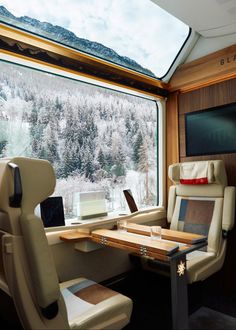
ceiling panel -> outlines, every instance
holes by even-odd
[[[179,19],[191,27],[205,37],[214,37],[234,33],[236,32],[236,0],[151,0],[159,6]]]

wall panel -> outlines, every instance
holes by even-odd
[[[236,186],[236,153],[229,154],[211,155],[198,156],[190,157],[186,157],[185,142],[185,122],[184,115],[191,112],[234,102],[236,102],[236,79],[232,79],[216,84],[201,88],[188,92],[179,94],[178,103],[178,107],[179,111],[178,115],[179,133],[179,153],[181,162],[189,161],[217,159],[221,159],[225,162],[228,179],[228,184],[231,185]],[[223,269],[214,276],[212,277],[211,282],[216,289],[233,290],[236,292],[236,280],[235,282],[236,274],[236,229],[235,226],[229,237],[228,242],[228,246],[226,260]],[[235,139],[236,137],[236,131],[235,133]]]
[[[228,176],[229,184],[236,186],[236,153],[230,154],[226,154],[203,156],[186,157],[185,142],[185,121],[184,114],[199,110],[203,110],[208,108],[231,103],[236,101],[236,79],[223,82],[193,91],[187,93],[179,94],[179,143],[180,161],[208,160],[211,159],[222,159],[225,163]],[[236,137],[236,131],[235,133],[235,139]]]
[[[179,144],[178,139],[179,141],[178,128],[178,92],[176,92],[171,94],[167,101],[166,108],[167,108],[166,117],[166,133],[167,131],[166,140],[166,144],[167,148],[166,159],[167,169],[169,165],[174,163],[179,162]],[[172,182],[167,178],[167,191]]]

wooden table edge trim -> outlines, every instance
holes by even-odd
[[[65,242],[75,242],[87,240],[91,240],[91,235],[89,234],[78,232],[75,232],[71,233],[65,233],[59,236],[60,240],[64,241]]]
[[[101,243],[101,239],[97,237],[92,237],[92,240],[95,242],[107,247],[111,247],[118,248],[124,250],[125,250],[130,253],[135,253],[139,256],[157,258],[158,260],[167,261],[169,260],[169,256],[168,255],[160,254],[154,252],[147,249],[146,252],[144,252],[142,253],[141,247],[146,247],[140,245],[140,247],[129,246],[112,241],[106,241],[105,243]]]
[[[106,233],[102,234],[94,232],[97,230],[91,233],[92,239],[93,240],[94,238],[100,240],[101,243],[102,239],[106,239],[107,241],[112,242],[123,245],[127,246],[127,248],[131,247],[138,248],[141,246],[148,248],[150,252],[157,253],[159,256],[159,254],[169,256],[173,254],[179,250],[179,247],[177,242],[174,246],[167,249],[155,247],[150,246],[145,244],[145,241],[143,244],[141,243],[130,242],[130,241],[124,239],[123,241],[122,238],[110,237],[106,236]]]

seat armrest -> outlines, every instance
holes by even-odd
[[[224,198],[223,211],[222,226],[222,230],[227,231],[232,229],[234,225],[235,211],[235,194],[236,188],[231,186],[226,186],[224,192]]]
[[[176,197],[176,185],[175,187],[174,185],[169,188],[168,202],[167,215],[167,222],[170,223],[171,223],[172,217],[174,212]]]

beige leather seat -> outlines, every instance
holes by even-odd
[[[235,211],[235,187],[227,186],[227,178],[224,163],[220,160],[203,161],[180,163],[173,164],[169,168],[169,178],[175,184],[170,187],[169,192],[167,214],[167,220],[172,230],[176,230],[197,233],[208,236],[208,245],[200,250],[194,251],[186,255],[188,276],[188,282],[191,283],[203,280],[219,270],[223,265],[226,253],[227,233],[233,228]],[[141,261],[143,268],[152,271],[160,272],[160,268],[152,258],[142,257]]]
[[[17,157],[18,158],[0,159],[0,227],[1,247],[0,270],[0,288],[13,299],[16,309],[24,329],[122,329],[129,321],[132,309],[132,301],[127,297],[85,278],[78,278],[74,280],[59,284],[53,258],[47,240],[42,222],[34,213],[36,205],[53,193],[55,185],[55,175],[52,167],[48,161]]]
[[[169,167],[169,177],[175,185],[170,186],[168,203],[167,218],[171,229],[203,234],[208,236],[208,246],[200,251],[195,251],[187,255],[187,261],[188,279],[190,283],[205,279],[219,270],[222,266],[225,258],[227,238],[227,233],[232,229],[234,224],[235,204],[235,187],[227,186],[227,177],[223,161],[218,160],[212,161],[203,161],[180,163],[174,164]]]

